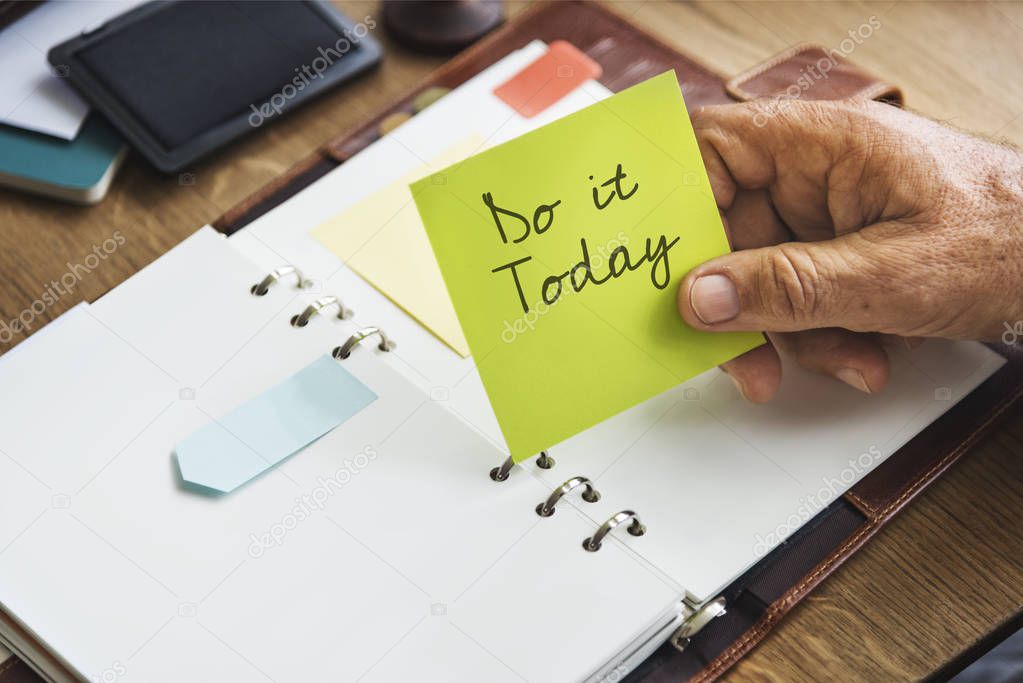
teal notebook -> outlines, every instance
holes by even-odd
[[[0,125],[0,185],[73,202],[89,204],[97,202],[105,196],[111,180],[126,152],[127,146],[119,134],[101,117],[94,113],[86,119],[77,137],[69,141],[5,125]]]

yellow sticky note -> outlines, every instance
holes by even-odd
[[[557,121],[416,182],[411,190],[481,377],[514,460],[524,459],[764,342],[760,334],[708,334],[686,327],[677,312],[676,291],[684,274],[703,261],[728,252],[729,247],[675,75],[669,71]]]
[[[480,149],[484,141],[477,133],[460,141],[432,160],[364,199],[340,214],[313,229],[311,234],[339,258],[463,357],[469,356],[469,347],[463,334],[409,189],[411,183],[437,170],[461,160]]]

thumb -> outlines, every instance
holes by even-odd
[[[738,251],[706,262],[689,273],[680,284],[678,306],[683,319],[693,328],[711,331],[752,331],[787,332],[826,327],[841,327],[856,331],[878,331],[899,334],[909,318],[899,308],[899,298],[880,284],[885,282],[878,271],[882,260],[877,242],[867,242],[857,232],[830,240],[804,243],[792,242],[770,247]],[[864,248],[870,249],[870,257],[865,255]]]

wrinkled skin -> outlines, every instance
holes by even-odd
[[[832,375],[866,393],[881,391],[889,379],[889,362],[883,345],[896,341],[912,348],[924,337],[994,340],[1023,317],[1023,153],[963,133],[894,107],[872,102],[838,103],[789,101],[706,107],[692,118],[715,195],[736,253],[714,259],[692,270],[679,286],[678,310],[689,325],[706,331],[765,330],[771,342],[722,366],[746,398],[757,403],[771,399],[782,381],[778,350],[792,355],[803,367]]]

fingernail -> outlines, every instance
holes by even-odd
[[[729,377],[737,390],[745,400],[749,400],[745,387],[737,378],[730,373],[726,365],[722,365],[718,367],[725,375]]]
[[[747,393],[743,384],[737,379],[733,376],[729,375],[734,385],[743,398],[748,401],[749,399]]]
[[[858,370],[851,368],[842,368],[835,372],[836,377],[847,384],[858,390],[868,394],[873,393],[866,382],[863,374]]]
[[[715,324],[728,321],[736,317],[740,313],[739,297],[735,286],[728,277],[718,274],[699,277],[690,288],[690,303],[694,311],[701,321],[706,324]]]

